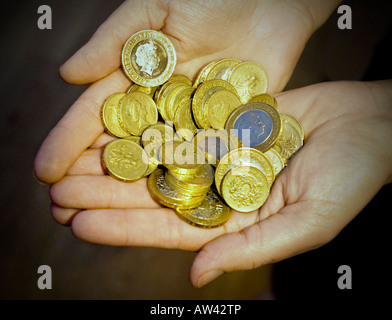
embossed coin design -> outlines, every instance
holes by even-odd
[[[212,228],[217,227],[222,225],[229,220],[231,214],[231,210],[219,197],[216,193],[210,190],[201,204],[197,208],[191,209],[184,209],[178,208],[176,211],[179,216],[184,220],[192,225],[205,228]]]
[[[145,93],[136,91],[128,94],[121,100],[120,104],[119,121],[121,126],[130,133],[135,136],[141,136],[144,130],[151,125],[156,124],[158,119],[158,112],[155,103],[151,97]]]
[[[235,67],[231,72],[228,81],[235,87],[242,102],[245,103],[252,97],[258,94],[265,93],[268,87],[268,80],[267,75],[265,71],[262,67],[255,63],[251,62],[242,62]]]
[[[176,53],[173,45],[167,36],[165,36],[162,32],[151,30],[144,30],[134,34],[128,39],[123,48],[122,55],[122,65],[125,72],[132,81],[144,87],[155,87],[160,85],[167,81],[173,73],[176,63]]]
[[[282,122],[282,129],[277,140],[272,148],[276,150],[282,157],[286,162],[302,147],[303,143],[300,132],[298,132],[294,126],[287,122]]]
[[[242,212],[250,212],[259,209],[265,202],[269,194],[269,185],[266,177],[258,168],[250,166],[242,166],[240,167],[236,167],[230,170],[223,178],[221,188],[221,194],[228,205],[235,210]]]
[[[274,171],[272,165],[268,159],[263,153],[256,149],[247,147],[243,147],[231,151],[222,158],[217,167],[215,171],[215,184],[219,193],[221,189],[221,183],[224,176],[229,170],[235,167],[240,166],[252,166],[256,167],[262,171],[266,177],[268,182],[271,187],[275,179]]]
[[[104,150],[103,157],[103,162],[105,167],[110,175],[122,181],[132,181],[137,180],[145,175],[148,167],[148,156],[140,145],[128,139],[117,139],[107,144]]]
[[[279,114],[274,107],[266,103],[260,102],[250,102],[235,109],[230,115],[226,122],[225,129],[238,136],[242,144],[242,145],[255,148],[261,151],[265,151],[275,143],[280,131],[281,123]]]

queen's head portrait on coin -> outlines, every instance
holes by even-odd
[[[158,55],[157,52],[157,48],[151,40],[146,43],[139,46],[138,47],[135,54],[136,58],[136,63],[140,68],[141,71],[146,73],[151,76],[153,76],[153,72],[159,67],[160,60]]]

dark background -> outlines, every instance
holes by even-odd
[[[384,187],[367,207],[333,241],[319,249],[258,269],[227,274],[201,289],[192,288],[188,278],[188,270],[196,253],[153,248],[117,247],[95,245],[81,241],[72,236],[69,228],[58,225],[50,216],[48,186],[39,183],[34,177],[32,167],[36,152],[46,136],[86,87],[69,85],[62,81],[58,74],[58,67],[89,39],[100,24],[120,5],[123,1],[87,0],[2,2],[1,37],[0,118],[0,187],[0,299],[266,299],[270,298],[293,299],[348,297],[379,298],[390,280],[389,244],[391,185]],[[338,15],[335,11],[326,24],[315,33],[306,47],[286,90],[324,81],[337,80],[371,80],[392,78],[391,63],[392,52],[391,7],[386,1],[351,1],[353,20],[353,30],[340,30],[337,26]],[[342,290],[337,288],[338,268],[342,264],[350,265],[353,275],[353,290]],[[53,274],[52,290],[39,290],[37,268],[43,264],[51,266]],[[41,30],[37,27],[38,7],[44,3],[52,8],[52,30]]]

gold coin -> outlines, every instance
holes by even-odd
[[[159,31],[149,30],[144,30],[134,34],[128,39],[123,48],[122,55],[122,65],[125,72],[132,81],[139,85],[147,87],[155,87],[160,85],[167,81],[173,73],[176,63],[176,54],[175,49],[169,38]]]
[[[163,170],[158,168],[149,176],[147,185],[151,196],[154,200],[167,207],[174,208],[185,208],[183,209],[195,208],[200,205],[206,196],[199,196],[189,197],[169,188],[165,181],[165,174]]]
[[[275,108],[268,104],[263,102],[250,102],[237,108],[231,113],[226,122],[225,128],[231,133],[237,136],[243,145],[255,148],[261,151],[265,151],[273,145],[279,134],[281,126],[281,122],[279,114]]]
[[[298,132],[296,128],[287,122],[282,122],[282,129],[275,143],[272,147],[272,149],[276,150],[282,157],[286,162],[302,147],[303,143],[300,132]]]
[[[243,62],[234,67],[227,81],[235,87],[242,102],[245,103],[252,97],[259,94],[266,92],[268,87],[268,80],[267,75],[265,71],[262,67],[255,63],[251,62]]]
[[[218,191],[220,193],[221,183],[223,178],[226,173],[231,169],[238,166],[252,166],[256,167],[261,170],[266,177],[268,182],[271,187],[275,179],[274,171],[272,165],[266,156],[261,152],[256,149],[247,147],[241,147],[241,148],[231,151],[222,158],[217,167],[215,171],[215,184]]]
[[[158,164],[155,160],[154,162],[154,158],[150,157],[149,156],[149,161],[147,170],[145,174],[144,175],[144,176],[148,176],[154,172],[158,167]]]
[[[172,100],[168,106],[168,111],[167,111],[169,119],[174,122],[175,114],[179,107],[180,108],[186,101],[191,100],[195,90],[193,87],[184,87]]]
[[[194,122],[192,117],[191,104],[191,100],[187,100],[183,105],[178,108],[173,119],[176,132],[180,137],[188,141],[191,141],[193,137],[197,132],[197,128]]]
[[[107,144],[104,150],[103,157],[103,162],[105,167],[110,175],[123,181],[132,181],[137,180],[145,175],[148,167],[148,157],[141,146],[127,139],[117,139]]]
[[[284,169],[285,165],[285,161],[282,157],[275,149],[271,148],[270,149],[264,152],[264,154],[268,159],[272,165],[275,177]]]
[[[208,164],[210,164],[214,166],[218,165],[219,161],[230,151],[238,148],[230,138],[226,130],[221,129],[217,130],[211,128],[206,130],[201,128],[194,137],[193,141],[195,145],[205,152],[205,156]]]
[[[282,114],[282,113],[280,114],[281,122],[285,122],[290,124],[299,132],[302,139],[303,141],[305,137],[305,135],[304,130],[300,122],[292,116],[291,116],[287,114]]]
[[[192,175],[199,171],[205,163],[205,158],[203,152],[198,148],[191,143],[184,141],[183,142],[177,141],[171,141],[166,143],[159,149],[158,153],[159,158],[164,166],[175,173],[179,174]]]
[[[264,102],[272,106],[276,109],[278,108],[277,104],[277,100],[271,95],[267,93],[264,93],[253,96],[252,98],[250,98],[248,102]]]
[[[144,87],[137,84],[132,84],[127,91],[127,93],[130,93],[136,91],[142,92],[147,94],[152,98],[153,98],[156,91],[158,87],[159,86],[153,87]]]
[[[224,80],[216,79],[212,79],[214,80],[209,80],[204,82],[199,85],[194,94],[192,101],[192,110],[195,122],[198,127],[201,128],[207,129],[211,127],[205,114],[204,113],[204,105],[206,101],[214,92],[222,90],[227,90],[235,94],[236,94],[236,90],[231,84]]]
[[[241,61],[236,59],[221,59],[214,64],[209,71],[206,77],[205,81],[207,80],[218,79],[222,79],[227,80],[227,75],[233,68],[234,67],[241,63]]]
[[[162,89],[161,93],[158,98],[157,101],[157,107],[162,117],[165,121],[170,121],[169,118],[167,111],[168,111],[167,104],[170,96],[173,91],[177,93],[183,88],[186,86],[183,82],[175,81],[172,82],[168,82],[170,83],[166,86],[163,86]]]
[[[120,103],[119,121],[122,128],[128,131],[135,136],[141,136],[142,132],[149,126],[157,123],[158,117],[158,112],[155,103],[152,98],[148,95],[141,92],[135,91],[124,96]]]
[[[235,167],[226,173],[222,181],[221,190],[221,194],[228,206],[240,212],[251,212],[260,208],[265,202],[269,194],[269,185],[267,179],[261,170],[255,167],[249,166],[242,166],[240,167]]]
[[[210,188],[214,180],[214,170],[209,164],[205,164],[199,171],[192,175],[186,175],[176,174],[168,170],[165,175],[165,180],[169,187],[173,189],[192,196],[205,195]]]
[[[165,121],[168,121],[173,122],[174,114],[173,108],[174,106],[174,101],[180,94],[186,88],[184,84],[181,86],[174,88],[168,92],[168,94],[164,102],[164,113],[166,117],[166,119],[164,118]]]
[[[125,96],[125,93],[115,93],[106,99],[102,107],[101,112],[101,118],[103,122],[106,131],[110,134],[117,137],[122,138],[126,137],[130,135],[130,133],[122,128],[119,123],[118,119],[119,107],[119,103],[121,99]]]
[[[218,61],[212,61],[203,67],[199,72],[194,82],[193,87],[196,88],[202,83],[205,82],[209,72],[211,69]]]
[[[207,100],[204,107],[204,113],[207,114],[207,118],[212,128],[217,129],[224,129],[226,121],[230,114],[237,108],[242,104],[240,100],[237,95],[229,91],[225,90],[221,90],[213,93]]]
[[[197,208],[191,209],[182,209],[178,208],[176,211],[179,216],[184,220],[192,225],[199,227],[207,228],[211,228],[220,226],[227,222],[231,215],[231,211],[229,207],[225,205],[216,193],[210,190],[201,204]]]

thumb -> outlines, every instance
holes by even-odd
[[[285,207],[279,212],[254,225],[250,226],[239,232],[229,233],[218,238],[206,245],[197,255],[190,270],[191,283],[196,287],[201,287],[226,272],[251,269],[267,264],[279,261],[320,246],[330,241],[337,234],[331,231],[336,229],[326,227],[327,222],[325,216],[314,211],[314,205],[307,202],[302,202]]]
[[[81,48],[65,63],[60,68],[60,75],[67,82],[75,84],[83,84],[93,82],[107,75],[119,67],[121,63],[121,52],[124,44],[131,35],[138,31],[146,29],[153,29],[158,30],[163,26],[166,14],[166,10],[157,4],[156,1],[140,1],[128,0],[121,5],[98,29],[89,41]]]

